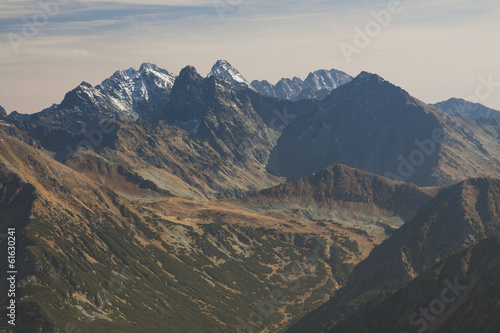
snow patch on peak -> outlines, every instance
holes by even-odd
[[[93,88],[93,87],[90,83],[83,81],[82,81],[78,87],[82,88],[83,89]]]
[[[225,60],[217,60],[217,61],[214,65],[213,67],[230,68],[233,66],[227,61]]]
[[[343,72],[334,69],[328,70],[321,69],[310,73],[304,82],[304,89],[308,88],[314,91],[319,91],[325,89],[331,90],[336,88],[339,86],[349,82],[352,80],[352,77]]]
[[[149,70],[154,71],[164,71],[157,66],[157,65],[149,63],[142,63],[140,67],[139,72],[141,72],[141,73]]]
[[[215,76],[220,77],[233,84],[239,85],[250,86],[250,83],[243,77],[241,73],[228,62],[225,60],[218,60],[212,68],[207,77]]]
[[[324,99],[329,92],[338,87],[351,81],[353,78],[344,72],[333,69],[329,70],[322,69],[310,73],[304,81],[297,77],[289,78],[282,78],[276,85],[272,86],[266,81],[258,81],[256,80],[251,83],[251,88],[263,94],[286,100],[296,100],[310,98],[315,98],[319,100]]]

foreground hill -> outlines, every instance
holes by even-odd
[[[302,178],[296,181],[279,185],[259,192],[241,200],[245,207],[259,211],[268,212],[285,212],[289,214],[294,213],[301,218],[320,221],[330,219],[344,225],[348,225],[368,231],[377,228],[384,229],[388,232],[399,227],[405,222],[414,217],[417,210],[420,206],[437,194],[440,188],[427,188],[423,189],[411,184],[400,182],[342,165],[336,165],[324,169],[310,176]]]
[[[413,279],[459,248],[483,239],[500,235],[500,180],[480,178],[468,180],[444,189],[434,198],[423,205],[419,210],[415,218],[405,224],[387,240],[373,250],[369,257],[358,265],[353,271],[346,284],[332,299],[300,321],[288,331],[293,332],[300,332],[307,326],[310,332],[318,332],[330,329],[334,332],[343,332],[365,316],[367,310],[371,309],[389,295],[402,288]]]
[[[5,232],[7,227],[16,227],[18,280],[17,329],[23,332],[57,332],[72,330],[83,332],[135,332],[154,331],[233,332],[237,330],[274,330],[300,315],[317,307],[344,282],[353,266],[367,255],[376,242],[340,226],[318,226],[308,221],[291,222],[259,214],[222,202],[197,201],[175,197],[153,188],[145,189],[130,181],[128,191],[136,194],[132,201],[84,175],[56,161],[46,154],[6,134],[8,127],[3,123],[0,138],[0,231]],[[6,262],[6,247],[1,247],[1,260]],[[361,249],[349,246],[354,239]],[[2,318],[1,325],[4,329],[8,326]],[[332,263],[343,269],[333,270]],[[0,292],[6,292],[4,283]],[[1,278],[5,282],[5,270]]]
[[[448,332],[461,333],[477,332],[488,333],[495,333],[500,331],[500,302],[500,238],[496,237],[479,242],[457,251],[435,266],[422,274],[402,289],[369,312],[365,319],[352,326],[345,328],[344,332],[398,332],[402,331],[413,332],[426,329],[430,333],[444,333]]]

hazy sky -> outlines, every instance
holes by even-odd
[[[336,68],[354,76],[364,70],[378,74],[425,102],[433,103],[453,97],[466,98],[477,94],[481,103],[500,110],[500,2],[496,0],[403,0],[388,20],[384,15],[384,27],[377,26],[371,12],[387,9],[391,1],[251,0],[186,0],[182,1],[134,0],[104,2],[88,0],[4,0],[0,5],[0,104],[9,112],[33,113],[61,101],[66,93],[83,81],[96,85],[119,69],[138,68],[142,62],[151,62],[176,74],[186,65],[192,65],[205,76],[217,59],[226,59],[249,80],[266,79],[274,83],[282,77],[298,76],[304,79],[311,70]],[[370,40],[355,43],[356,29],[365,30],[369,26]],[[349,62],[342,49],[347,47],[356,48]],[[485,86],[484,81],[494,81]]]

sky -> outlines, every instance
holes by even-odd
[[[218,59],[225,59],[238,69],[247,80],[267,80],[275,84],[280,78],[297,76],[303,79],[313,70],[334,68],[355,76],[364,71],[375,73],[406,90],[415,97],[428,103],[434,103],[454,97],[467,99],[500,110],[500,2],[496,0],[428,0],[379,1],[313,0],[182,0],[125,0],[121,1],[71,0],[4,0],[0,5],[0,104],[9,112],[34,113],[61,101],[64,95],[84,81],[96,86],[119,69],[139,68],[142,62],[153,63],[175,74],[188,64],[195,67],[204,77]]]

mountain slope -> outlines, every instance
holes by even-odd
[[[1,232],[7,227],[16,227],[18,280],[17,330],[28,332],[58,332],[69,330],[84,332],[135,332],[154,331],[233,332],[237,330],[276,330],[296,316],[313,309],[326,300],[325,296],[335,291],[345,276],[331,269],[327,262],[341,260],[329,257],[338,228],[314,228],[307,221],[290,230],[282,221],[223,203],[199,202],[152,192],[147,196],[131,201],[87,177],[57,162],[42,152],[7,135],[3,124],[0,130],[0,213],[2,217]],[[359,260],[347,247],[342,250],[353,264]],[[358,239],[363,237],[343,229],[341,234]],[[0,257],[6,263],[6,247],[1,247]],[[6,321],[0,321],[1,328],[6,329]],[[1,279],[6,282],[4,270]],[[7,292],[2,284],[1,293]]]
[[[206,143],[215,150],[221,159],[218,164],[245,169],[250,173],[266,178],[266,168],[270,153],[274,146],[287,117],[292,117],[303,111],[314,108],[314,103],[308,101],[294,104],[261,95],[246,87],[231,84],[225,80],[215,75],[204,79],[197,73],[195,68],[188,66],[182,70],[172,89],[170,101],[165,110],[165,119],[171,124],[179,127],[186,131],[191,137]],[[265,187],[254,186],[252,190],[259,190]]]
[[[265,168],[269,154],[277,139],[279,120],[272,111],[284,109],[290,103],[261,95],[249,89],[235,86],[216,76],[204,79],[191,66],[182,70],[171,91],[171,97],[162,115],[168,121],[149,122],[144,120],[107,122],[105,126],[86,127],[86,133],[71,135],[62,130],[56,131],[41,125],[35,126],[18,121],[10,121],[27,134],[16,133],[16,137],[31,145],[38,142],[59,161],[67,164],[95,180],[100,179],[119,192],[120,182],[116,181],[125,175],[154,183],[157,188],[179,195],[195,198],[234,197],[278,184],[282,180],[267,173]],[[97,123],[104,113],[103,109],[86,113],[86,117],[95,113]],[[64,119],[71,122],[75,115],[67,112]],[[299,108],[290,107],[288,112],[300,112]],[[79,126],[79,122],[72,122],[73,126]],[[52,112],[53,117],[58,112]]]
[[[7,112],[5,110],[1,105],[0,108],[0,117],[5,117],[7,116]]]
[[[365,319],[343,331],[344,332],[392,332],[425,330],[431,333],[438,332],[442,333],[449,332],[462,333],[475,332],[494,333],[500,331],[500,321],[497,315],[500,311],[500,278],[500,238],[494,237],[480,242],[459,250],[431,269],[425,272],[395,294],[387,299],[369,313]]]
[[[500,118],[500,111],[489,108],[481,104],[469,102],[463,99],[451,98],[449,100],[434,104],[433,105],[438,108],[449,114],[454,114],[475,119],[483,117],[484,118]]]
[[[399,180],[412,182],[420,186],[429,186],[440,185],[462,180],[468,177],[490,176],[494,177],[500,175],[500,127],[491,121],[487,130],[474,121],[451,116],[410,96],[407,92],[375,75],[364,72],[350,82],[336,89],[311,112],[304,112],[294,119],[284,130],[270,157],[268,169],[271,173],[293,180],[306,176],[330,165],[343,164],[377,174]]]
[[[59,161],[83,142],[99,154],[106,151],[110,157],[102,156],[108,162],[117,163],[167,191],[191,197],[235,197],[278,184],[282,177],[292,181],[336,164],[342,164],[402,181],[409,181],[421,186],[441,185],[463,180],[468,177],[497,176],[500,172],[500,119],[471,119],[448,115],[411,97],[408,93],[375,75],[363,73],[354,80],[337,88],[323,101],[312,100],[286,101],[263,95],[243,85],[236,85],[214,74],[207,78],[201,77],[193,66],[184,68],[171,87],[173,80],[167,72],[145,63],[140,70],[119,71],[100,86],[94,87],[84,84],[68,94],[61,104],[28,117],[16,114],[11,117],[47,128],[64,128],[77,135],[71,138],[60,133],[65,140],[58,141],[49,131],[38,131],[35,140],[61,146],[56,149],[43,147],[55,154]],[[110,119],[124,125],[134,127],[134,136],[142,137],[142,143],[136,141],[133,147],[125,148],[122,155],[112,155],[109,150],[117,151],[112,132],[106,144],[93,144],[103,124]],[[145,132],[153,128],[162,137],[168,136],[160,153],[156,152],[155,139]],[[219,61],[214,71],[220,73],[236,73],[227,62]],[[326,82],[315,74],[308,81],[313,89],[322,88]],[[205,157],[201,147],[210,146]],[[151,126],[143,121],[150,116]],[[159,119],[163,119],[171,126],[165,126]],[[180,140],[167,133],[176,133]],[[170,149],[177,151],[176,155],[169,153]]]
[[[222,78],[232,84],[245,86],[248,87],[250,86],[249,82],[244,78],[240,72],[225,60],[218,60],[214,65],[207,77],[213,76],[217,76]]]
[[[418,275],[433,266],[452,252],[461,247],[489,237],[500,235],[500,180],[480,178],[468,180],[444,189],[434,198],[422,206],[414,219],[408,222],[395,232],[390,238],[374,249],[368,258],[355,267],[346,284],[331,300],[300,321],[288,331],[298,332],[305,327],[311,326],[311,332],[325,331],[332,328],[331,332],[343,332],[366,315],[366,311],[374,307],[386,297],[403,287]]]
[[[439,189],[422,189],[410,184],[396,181],[342,165],[336,165],[322,170],[310,176],[302,178],[295,182],[278,185],[272,188],[263,190],[240,201],[247,207],[254,209],[260,207],[268,212],[273,206],[277,210],[300,210],[304,216],[321,216],[326,209],[332,212],[331,217],[336,217],[343,225],[348,225],[350,219],[358,222],[365,221],[367,225],[383,222],[398,228],[406,221],[414,217],[417,210],[423,203],[432,198]]]

